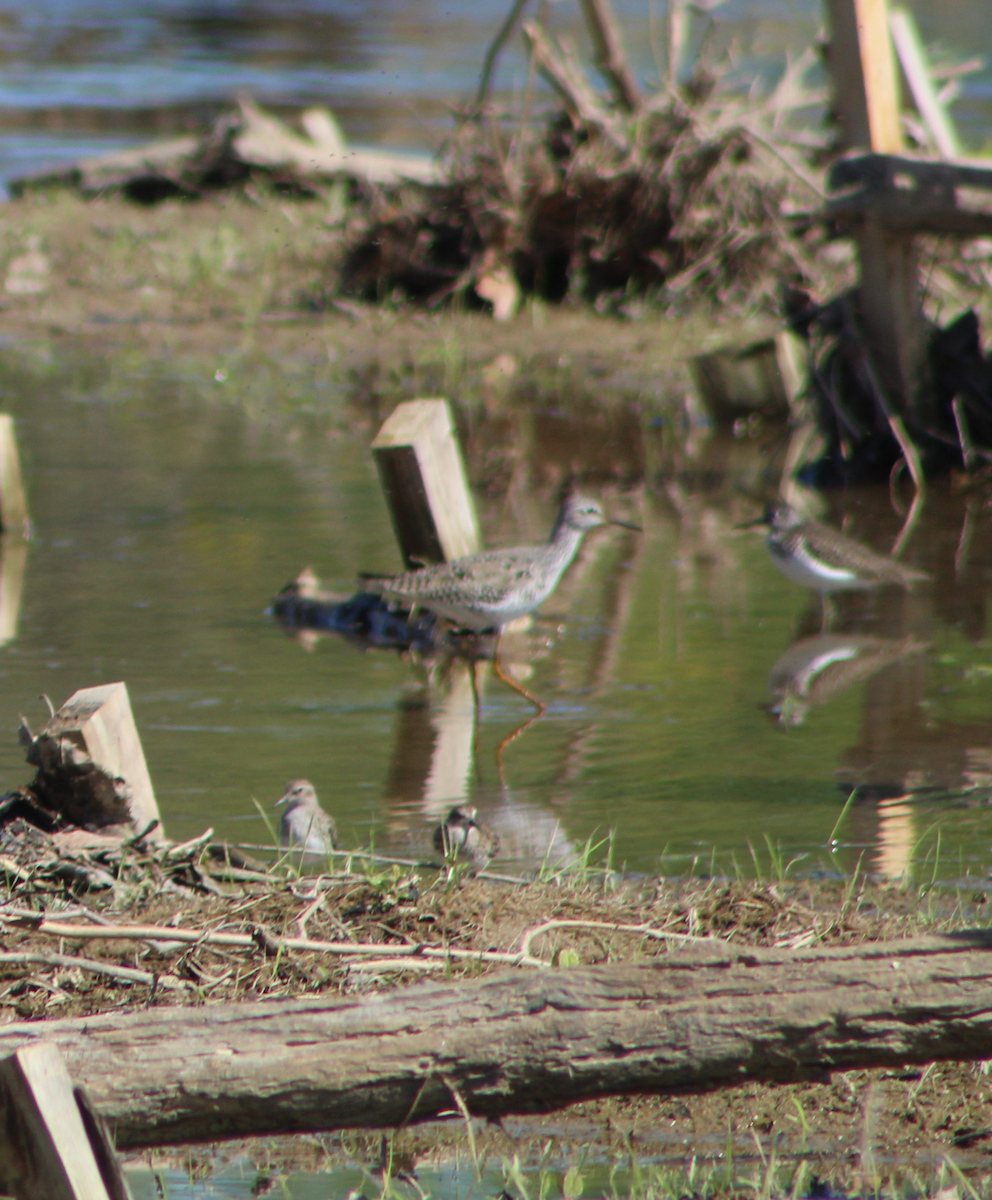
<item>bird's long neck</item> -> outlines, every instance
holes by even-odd
[[[560,561],[562,572],[570,564],[578,550],[586,531],[578,528],[565,520],[563,515],[560,515],[553,529],[549,543],[556,559]]]

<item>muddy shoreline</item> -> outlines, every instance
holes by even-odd
[[[982,925],[986,892],[878,884],[866,879],[756,882],[723,879],[627,880],[592,867],[524,885],[470,879],[461,873],[348,863],[339,881],[290,874],[261,881],[220,881],[219,894],[196,894],[198,874],[174,876],[164,889],[131,873],[117,888],[81,896],[31,876],[9,885],[7,904],[47,911],[51,921],[71,920],[79,902],[100,921],[209,930],[264,929],[277,937],[292,936],[302,916],[308,937],[382,944],[384,956],[411,940],[470,951],[511,952],[530,930],[549,920],[578,923],[541,934],[540,955],[560,964],[633,963],[667,953],[667,943],[601,927],[603,922],[663,929],[677,936],[716,936],[738,946],[846,945]],[[694,1156],[714,1166],[738,1158],[740,1170],[774,1159],[777,1171],[803,1171],[832,1191],[857,1192],[867,1178],[896,1180],[910,1171],[930,1175],[947,1156],[963,1170],[982,1170],[992,1159],[992,1088],[985,1063],[942,1063],[921,1068],[839,1072],[820,1083],[769,1086],[751,1084],[701,1095],[617,1098],[580,1104],[543,1118],[476,1123],[474,1152],[492,1163],[547,1159],[547,1142],[564,1164],[581,1144],[584,1155],[617,1168],[624,1158],[672,1171]],[[373,967],[303,951],[267,956],[258,938],[256,951],[240,952],[203,945],[163,953],[147,942],[89,941],[77,952],[106,966],[162,973],[162,988],[63,966],[10,968],[0,999],[0,1021],[5,1023],[166,1005],[313,994],[377,994],[424,979],[423,971],[404,970],[400,962]],[[465,1160],[470,1144],[459,1118],[390,1135],[319,1135],[134,1155],[130,1165],[206,1171],[233,1159],[256,1164],[260,1175],[360,1165],[370,1173],[383,1170],[382,1147],[409,1172]],[[6,952],[51,952],[52,940],[9,918],[3,925]],[[462,979],[507,967],[462,960],[447,964],[445,976]]]

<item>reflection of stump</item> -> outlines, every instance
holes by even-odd
[[[71,824],[94,829],[125,825],[140,833],[159,818],[158,808],[124,682],[77,690],[35,738],[23,722],[20,737],[27,750],[27,761],[39,769],[30,789],[41,804]]]

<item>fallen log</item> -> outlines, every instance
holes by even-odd
[[[356,1127],[386,1127],[465,1109],[476,1116],[547,1111],[578,1100],[621,1093],[698,1092],[743,1082],[818,1079],[834,1070],[992,1057],[992,932],[978,931],[937,938],[795,952],[703,943],[638,966],[606,966],[493,976],[463,984],[429,984],[351,1001],[313,996],[252,1004],[149,1008],[137,1012],[0,1026],[0,1058],[42,1039],[56,1042],[75,1081],[83,1086],[123,1147]]]

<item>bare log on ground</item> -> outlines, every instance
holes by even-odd
[[[992,933],[972,932],[942,938],[804,951],[698,946],[640,966],[610,966],[495,976],[464,984],[432,984],[349,1002],[316,997],[253,1004],[174,1008],[0,1026],[0,1057],[44,1038],[53,1040],[122,1147],[337,1128],[390,1126],[462,1109],[481,1116],[544,1111],[592,1097],[635,1092],[697,1092],[750,1080],[785,1081],[819,1078],[833,1070],[992,1057]]]

